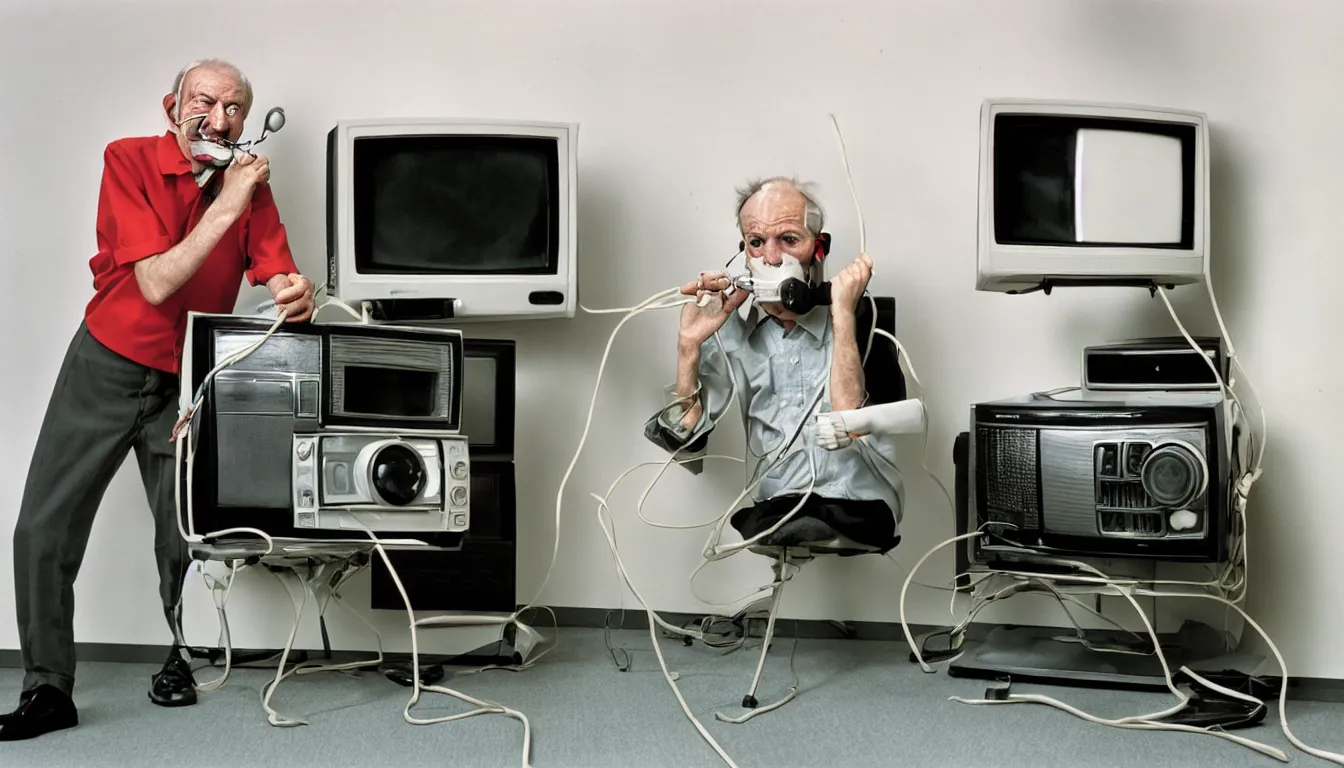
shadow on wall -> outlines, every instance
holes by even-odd
[[[1249,192],[1243,185],[1244,175],[1237,160],[1238,141],[1232,127],[1210,121],[1210,201],[1211,223],[1210,246],[1212,257],[1209,263],[1213,287],[1226,323],[1230,326],[1236,342],[1235,329],[1242,324],[1232,320],[1232,316],[1252,316],[1255,302],[1250,290],[1252,283],[1251,266],[1254,255],[1248,253],[1246,244],[1251,241],[1253,213]]]
[[[1241,341],[1236,329],[1243,326],[1240,318],[1254,315],[1250,273],[1252,255],[1248,251],[1251,210],[1248,192],[1238,184],[1242,177],[1235,154],[1235,140],[1220,132],[1218,125],[1211,125],[1209,202],[1211,219],[1208,248],[1209,268],[1219,308],[1235,342]],[[1159,296],[1152,296],[1144,289],[1114,289],[1133,291],[1116,305],[1116,314],[1084,312],[1071,318],[1058,343],[1079,353],[1087,345],[1151,336],[1179,336],[1180,332]],[[1178,318],[1191,335],[1221,335],[1204,285],[1186,285],[1166,293]]]

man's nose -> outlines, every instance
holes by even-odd
[[[206,121],[213,133],[222,135],[227,132],[228,122],[228,117],[223,106],[217,103],[207,114]]]
[[[763,259],[766,264],[772,266],[778,266],[782,264],[782,253],[780,248],[772,242],[766,244],[763,250]]]

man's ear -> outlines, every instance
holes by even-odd
[[[165,118],[170,124],[176,127],[177,118],[176,111],[177,106],[175,94],[169,93],[164,96],[162,102]]]

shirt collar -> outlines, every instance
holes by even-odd
[[[183,153],[177,141],[177,135],[166,130],[157,143],[157,158],[161,173],[165,175],[176,175],[191,174],[192,170],[190,161]]]
[[[829,319],[829,308],[825,306],[817,306],[807,313],[799,317],[796,324],[800,328],[816,339],[824,339]],[[778,322],[754,303],[750,307],[747,318],[750,328],[759,328],[763,322]]]

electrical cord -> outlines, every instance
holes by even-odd
[[[411,724],[422,725],[454,721],[481,714],[502,714],[521,720],[524,725],[523,767],[529,767],[531,737],[530,724],[522,713],[509,708],[481,701],[443,686],[423,686],[417,673],[414,677],[414,692],[403,713],[404,719]],[[174,430],[175,453],[179,467],[183,461],[184,443],[191,446],[186,452],[186,517],[192,519],[195,442],[191,427],[210,381],[223,369],[235,364],[260,348],[278,329],[286,317],[281,314],[259,340],[226,358],[207,373],[189,406],[185,409]],[[302,725],[307,722],[282,717],[268,704],[278,684],[289,675],[339,669],[350,669],[383,663],[381,636],[378,659],[345,665],[299,665],[286,672],[285,665],[312,589],[305,583],[301,601],[297,601],[295,622],[278,665],[275,679],[262,689],[262,704],[272,725],[283,727]],[[417,540],[382,540],[355,518],[371,538],[375,549],[382,557],[406,605],[411,620],[410,629],[412,645],[413,669],[418,670],[418,627],[436,624],[477,625],[512,623],[527,607],[508,617],[451,617],[457,621],[416,620],[406,593],[394,568],[383,549],[383,544],[425,545]],[[458,715],[428,720],[413,718],[410,713],[423,691],[443,693],[475,705],[478,709]],[[275,540],[262,530],[251,528],[233,528],[202,535],[190,534],[184,524],[184,515],[178,514],[179,532],[186,541],[196,543],[231,534],[248,534],[258,536],[267,544],[263,557],[275,552]],[[183,506],[181,473],[177,473],[174,495],[180,510]],[[544,649],[525,666],[529,666],[549,649]],[[218,687],[227,676],[227,668],[224,677],[210,684]],[[346,305],[336,302],[352,314],[358,314]],[[226,668],[232,652],[230,647],[226,652]],[[227,638],[226,617],[221,629]],[[519,630],[530,631],[526,627],[519,625]]]
[[[767,530],[759,533],[738,544],[721,547],[721,537],[728,518],[736,509],[739,502],[759,484],[774,465],[791,455],[788,451],[797,440],[807,422],[813,417],[829,385],[829,370],[812,401],[807,413],[772,461],[765,462],[765,456],[769,451],[757,456],[755,478],[749,478],[746,486],[725,512],[717,519],[715,528],[706,544],[703,554],[704,560],[691,576],[691,587],[694,594],[694,576],[711,561],[722,559],[743,550],[776,531],[793,518],[811,495],[816,482],[816,468],[811,452],[805,451],[808,460],[811,479],[802,499],[793,509]],[[733,765],[732,761],[694,717],[677,687],[674,676],[668,669],[657,640],[655,625],[661,626],[671,634],[704,639],[703,626],[700,632],[686,628],[675,628],[660,619],[633,585],[621,561],[614,535],[614,530],[608,528],[607,522],[611,517],[607,499],[611,492],[610,488],[606,497],[592,494],[599,503],[598,518],[613,554],[620,576],[645,608],[649,621],[649,628],[655,651],[664,675],[687,716],[710,745],[728,765]],[[860,231],[860,252],[866,252],[866,237],[864,233],[863,216],[853,181],[841,132],[834,115],[830,115],[840,147],[851,192],[854,198]],[[642,507],[653,488],[674,460],[679,450],[672,454],[641,496],[636,507],[637,515],[646,523],[663,528],[698,528],[706,524],[682,525],[657,523],[645,517]],[[872,320],[861,364],[865,364],[871,351],[876,334],[881,333],[889,338],[896,344],[898,351],[904,355],[905,351],[899,341],[877,327],[877,307],[872,294],[865,291],[872,310]],[[739,723],[783,705],[797,693],[796,671],[794,686],[784,700],[739,718],[731,719],[716,713],[720,720]],[[731,361],[727,361],[728,374],[732,382],[732,390],[729,396],[729,408],[734,401],[738,386]],[[929,470],[926,458],[922,463],[924,468],[947,497],[951,506],[951,497],[942,481]],[[770,636],[775,618],[775,612],[772,608],[766,636]],[[625,668],[617,658],[608,638],[608,649],[620,668]],[[927,415],[926,411],[923,448],[927,453]],[[617,478],[618,483],[635,468],[631,468]],[[714,336],[722,352],[722,343],[716,332]],[[748,453],[753,453],[749,439],[745,448]],[[778,582],[773,586],[778,597]],[[914,375],[917,385],[922,389],[922,385]],[[628,310],[608,310],[614,312]],[[595,312],[584,307],[585,311]]]
[[[1216,601],[1234,610],[1259,633],[1275,657],[1281,672],[1279,712],[1282,729],[1290,742],[1300,751],[1344,766],[1344,755],[1328,752],[1305,745],[1288,727],[1286,711],[1288,672],[1282,654],[1262,627],[1236,602],[1220,595],[1198,592],[1144,589],[1141,585],[1154,583],[1150,580],[1110,578],[1093,567],[1078,563],[1082,568],[1098,575],[1051,575],[995,569],[994,573],[1044,583],[1057,581],[1075,584],[1095,584],[1126,599],[1135,609],[1148,632],[1155,655],[1162,666],[1168,687],[1180,701],[1176,706],[1162,712],[1117,719],[1106,719],[1095,717],[1050,697],[1032,694],[1008,696],[1006,700],[974,700],[952,697],[954,701],[972,704],[993,704],[1026,702],[1046,704],[1091,722],[1110,726],[1151,730],[1176,730],[1218,736],[1286,762],[1287,758],[1280,750],[1251,740],[1233,736],[1219,730],[1156,721],[1180,712],[1188,705],[1189,697],[1178,689],[1154,628],[1134,597],[1173,597],[1196,598]],[[1179,671],[1200,684],[1225,695],[1262,706],[1264,702],[1257,698],[1219,686],[1185,667]],[[985,604],[1020,588],[1012,585],[999,591],[976,606],[964,624],[968,624]],[[927,673],[933,671],[921,657],[920,650],[911,638],[902,611],[902,625],[916,659]],[[978,531],[950,539],[926,553],[925,558],[947,545],[985,534]],[[923,557],[910,574],[911,579],[923,562]],[[1082,629],[1073,622],[1080,635]],[[1050,590],[1058,594],[1052,584]]]
[[[694,592],[694,576],[711,561],[722,559],[743,550],[782,527],[799,511],[811,493],[816,480],[815,466],[810,451],[805,451],[809,464],[811,480],[802,500],[773,526],[735,545],[720,546],[721,537],[726,522],[741,500],[759,484],[771,467],[784,459],[821,402],[829,384],[829,373],[819,387],[805,415],[772,461],[758,462],[755,477],[743,490],[724,513],[716,519],[716,527],[705,547],[704,560],[692,575],[692,591]],[[620,557],[614,536],[614,529],[609,528],[610,511],[607,500],[616,485],[636,468],[653,463],[648,462],[629,469],[619,477],[605,496],[592,495],[599,503],[599,522],[606,536],[621,577],[645,609],[648,616],[650,633],[658,660],[665,677],[687,716],[695,727],[726,763],[733,765],[731,760],[693,715],[676,685],[674,674],[668,669],[657,640],[655,625],[662,627],[671,634],[705,640],[704,632],[675,627],[662,620],[652,609],[632,583]],[[701,459],[676,460],[677,450],[663,463],[662,469],[645,490],[636,506],[638,516],[645,522],[659,527],[694,528],[709,524],[681,525],[658,523],[644,516],[642,507],[653,487],[672,463],[684,463]],[[784,705],[796,695],[797,687],[796,669],[794,671],[794,685],[781,701],[754,710],[741,717],[731,719],[717,712],[716,717],[722,721],[738,724]],[[873,316],[869,334],[869,342],[863,356],[865,362],[872,349],[872,341],[876,333],[886,333],[877,328],[876,302],[869,293],[868,298],[872,304]],[[728,361],[727,368],[732,387],[728,402],[730,407],[734,403],[738,385],[732,363]],[[622,666],[609,642],[608,648],[617,664]],[[776,615],[772,609],[771,624],[767,629],[768,636]],[[722,342],[715,333],[715,338],[722,352]],[[778,589],[781,580],[767,589]],[[932,477],[940,486],[945,488],[937,477]],[[790,665],[793,670],[793,656],[791,652]],[[754,597],[765,589],[747,596]],[[796,651],[796,636],[794,646]]]

